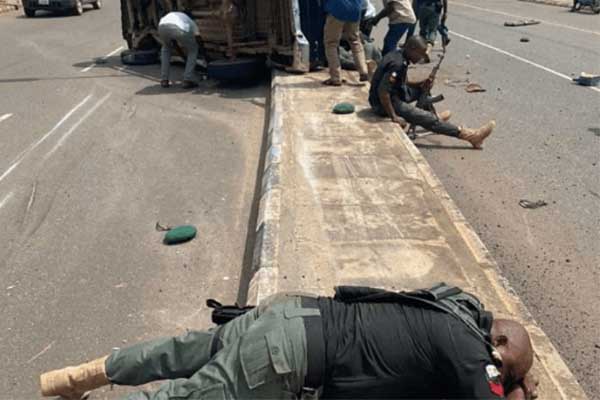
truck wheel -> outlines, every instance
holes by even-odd
[[[121,63],[128,65],[146,65],[155,64],[159,63],[159,53],[156,49],[154,50],[125,50],[121,52]]]
[[[600,12],[600,0],[596,0],[592,6],[592,9],[595,14],[599,14]]]
[[[75,5],[75,6],[72,11],[73,15],[77,15],[79,16],[83,14],[83,4],[82,0],[76,0]]]
[[[94,9],[99,10],[97,9],[101,9],[102,5],[102,1],[101,0],[97,0],[93,3],[92,4]]]
[[[265,71],[265,63],[264,59],[258,57],[256,58],[239,58],[235,60],[229,60],[225,59],[212,61],[208,63],[207,71],[210,78],[218,80],[231,81],[246,81],[258,79]]]
[[[24,11],[25,15],[30,18],[35,17],[36,10],[35,9],[25,8]]]

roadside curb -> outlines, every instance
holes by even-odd
[[[518,0],[520,1],[532,3],[542,4],[556,6],[563,7],[567,7],[567,8],[572,6],[572,2],[567,1],[563,0]]]
[[[267,134],[266,156],[261,185],[261,194],[259,202],[259,209],[256,224],[256,239],[253,253],[252,268],[253,275],[249,284],[247,299],[247,304],[257,304],[263,299],[277,292],[279,267],[278,262],[280,228],[281,196],[283,190],[281,179],[281,168],[283,137],[282,94],[278,82],[279,72],[275,70],[272,75],[269,113],[269,122]]]

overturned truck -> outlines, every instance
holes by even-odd
[[[318,45],[320,33],[316,27],[314,15],[319,15],[320,0],[121,0],[122,24],[122,32],[130,50],[137,51],[157,51],[160,47],[157,29],[160,18],[170,11],[185,11],[196,21],[207,60],[218,66],[239,65],[240,61],[269,60],[275,65],[279,65],[293,71],[304,72],[310,70],[311,48]],[[315,44],[311,45],[302,30],[302,22],[309,31]]]

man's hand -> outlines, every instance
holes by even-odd
[[[539,385],[539,380],[532,372],[528,372],[520,386],[525,390],[526,399],[534,399],[538,398],[537,388]]]
[[[539,384],[539,380],[530,372],[529,372],[522,381],[514,385],[511,389],[507,391],[506,400],[530,400],[537,399],[538,395],[537,388]]]
[[[422,89],[426,90],[430,90],[433,86],[433,79],[431,78],[427,78],[426,80],[422,81],[420,85]]]
[[[407,122],[402,118],[396,115],[392,117],[391,118],[392,122],[393,122],[399,125],[403,129],[407,126]]]

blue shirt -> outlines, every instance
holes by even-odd
[[[324,7],[325,12],[331,15],[337,19],[341,21],[348,22],[359,22],[361,13],[362,4],[362,0],[327,0]]]

